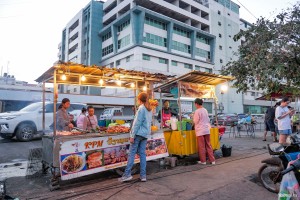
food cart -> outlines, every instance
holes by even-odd
[[[160,93],[160,103],[162,106],[162,94],[165,93],[166,94],[171,93],[178,102],[179,112],[179,122],[180,130],[162,129],[162,124],[160,125],[161,129],[164,134],[168,148],[169,154],[181,156],[187,156],[198,152],[198,148],[195,131],[193,130],[184,130],[184,125],[182,119],[182,109],[184,108],[182,100],[185,99],[194,100],[195,98],[210,99],[214,101],[215,112],[215,116],[217,116],[217,98],[215,94],[215,87],[220,84],[233,80],[233,78],[228,76],[224,76],[202,72],[197,71],[193,71],[161,85],[155,88],[154,87],[154,91]],[[211,144],[214,150],[220,149],[219,132],[218,127],[212,127],[210,133],[211,131]]]
[[[52,177],[50,183],[50,189],[53,190],[59,188],[59,181],[71,179],[125,166],[127,163],[127,156],[129,149],[129,135],[130,127],[120,126],[113,129],[117,132],[111,131],[103,131],[91,133],[87,133],[83,130],[61,131],[56,131],[56,109],[58,94],[58,84],[61,85],[65,84],[83,86],[94,86],[104,88],[122,88],[131,89],[135,98],[138,91],[146,91],[150,96],[153,96],[153,84],[165,80],[169,80],[172,76],[137,71],[95,66],[85,66],[80,64],[70,63],[58,62],[39,77],[36,81],[43,84],[44,91],[43,94],[43,103],[45,100],[45,83],[53,83],[53,96],[54,106],[53,119],[54,127],[53,132],[44,135],[42,139],[42,147],[43,151],[42,156],[43,170],[51,169]],[[146,150],[147,160],[152,160],[169,156],[163,133],[154,133],[148,140],[148,144]],[[45,102],[43,106],[43,129],[45,133],[45,129]],[[137,154],[135,163],[139,162]]]

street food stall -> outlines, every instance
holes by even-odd
[[[182,113],[184,110],[186,105],[185,105],[183,100],[188,100],[192,101],[196,98],[209,99],[213,100],[215,109],[215,116],[217,116],[217,98],[215,94],[215,87],[220,84],[233,80],[233,78],[228,76],[224,76],[202,72],[197,71],[193,71],[184,75],[174,79],[155,88],[154,87],[154,91],[160,93],[160,104],[162,104],[162,94],[172,94],[178,103],[179,113],[179,119],[177,123],[177,128],[173,126],[167,129],[163,128],[163,123],[161,123],[161,130],[164,134],[168,149],[169,154],[174,155],[182,156],[186,156],[197,153],[198,149],[195,131],[190,128],[187,128],[186,122],[182,119]],[[212,127],[210,133],[211,131],[211,144],[214,150],[220,149],[219,132],[218,127]],[[161,118],[161,122],[164,120]],[[193,105],[193,102],[190,104]]]
[[[42,147],[43,151],[42,155],[43,169],[51,168],[52,177],[49,189],[53,190],[59,187],[59,180],[67,180],[125,166],[127,163],[127,155],[129,151],[129,140],[130,124],[119,125],[115,123],[108,127],[102,127],[94,132],[88,134],[85,130],[75,129],[68,131],[60,131],[56,130],[56,106],[54,106],[53,119],[53,130],[42,137]],[[152,98],[153,94],[153,84],[169,80],[172,76],[130,70],[93,66],[86,66],[79,64],[71,63],[57,62],[54,66],[49,69],[39,77],[36,81],[43,84],[45,90],[45,83],[53,83],[53,97],[54,105],[57,105],[58,93],[58,85],[62,85],[67,84],[81,86],[89,86],[105,88],[120,88],[127,89],[133,92],[132,96],[136,97],[138,91],[146,91]],[[169,156],[163,133],[153,133],[148,140],[146,152],[147,160],[152,160]],[[43,130],[46,131],[45,122],[45,92],[43,95]],[[135,163],[139,162],[138,155],[136,155]],[[150,103],[155,106],[155,101]]]

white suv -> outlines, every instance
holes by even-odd
[[[42,110],[42,106],[43,106],[42,102],[36,102],[38,103],[33,103],[27,106],[19,111],[8,112],[4,113],[0,113],[0,135],[2,138],[9,139],[15,137],[20,141],[28,141],[32,140],[35,134],[37,134],[43,130],[42,117],[43,113]],[[45,129],[50,130],[50,126],[53,122],[53,102],[45,102]],[[69,113],[74,115],[74,120],[76,120],[80,113],[82,108],[87,106],[85,104],[75,103],[71,103],[70,107],[68,110]],[[57,103],[57,106],[61,103]]]

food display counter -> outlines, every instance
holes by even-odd
[[[122,167],[127,165],[127,159],[129,151],[129,133],[108,134],[91,133],[82,135],[59,136],[58,135],[54,141],[52,135],[46,135],[42,137],[43,149],[43,155],[42,159],[44,165],[50,165],[58,170],[62,180],[67,180],[104,171]],[[163,133],[153,133],[148,139],[146,150],[147,161],[169,156],[167,147]],[[135,163],[139,163],[139,158],[137,154],[136,157]]]

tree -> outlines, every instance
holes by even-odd
[[[230,75],[236,78],[236,79],[233,85],[236,87],[238,92],[245,92],[251,88],[257,90],[261,89],[266,91],[268,93],[274,92],[291,93],[295,95],[300,95],[300,14],[299,3],[289,8],[284,10],[271,21],[265,18],[259,18],[256,23],[246,31],[241,31],[233,37],[235,41],[242,39],[246,41],[239,47],[239,50],[234,54],[238,56],[238,60],[229,62],[224,68],[223,66],[221,73],[224,75]]]

